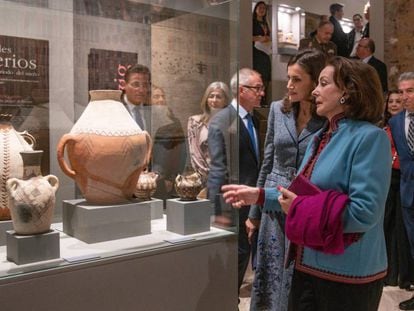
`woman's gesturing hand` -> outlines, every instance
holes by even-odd
[[[260,192],[259,188],[242,185],[231,184],[222,186],[221,190],[223,191],[223,196],[226,203],[230,203],[233,207],[237,208],[241,208],[242,206],[254,204],[258,201],[259,193]]]

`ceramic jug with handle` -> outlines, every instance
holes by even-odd
[[[59,164],[64,173],[75,180],[87,202],[94,204],[116,204],[126,202],[132,199],[140,173],[148,164],[151,151],[151,139],[147,131],[142,131],[131,116],[126,107],[120,101],[121,91],[113,90],[90,91],[91,100],[79,119],[72,128],[69,134],[65,134],[61,139],[57,148],[57,155]],[[70,165],[64,159],[66,149]]]

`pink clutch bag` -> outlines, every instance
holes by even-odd
[[[315,185],[310,182],[308,178],[307,178],[301,174],[299,174],[292,182],[288,188],[288,190],[289,190],[297,195],[313,195],[321,192],[321,190]]]

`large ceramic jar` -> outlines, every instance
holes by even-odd
[[[141,171],[147,166],[151,151],[151,139],[148,133],[141,130],[120,100],[121,92],[114,90],[99,90],[90,92],[90,102],[79,119],[72,128],[69,134],[65,134],[61,139],[57,148],[57,155],[59,164],[64,173],[75,180],[85,199],[91,204],[116,204],[126,202],[132,198]],[[65,148],[71,166],[66,163],[64,156]]]
[[[6,183],[9,178],[23,178],[23,162],[19,152],[24,151],[28,151],[32,150],[35,143],[35,139],[25,131],[23,132],[17,132],[13,127],[10,121],[13,116],[9,114],[0,114],[0,153],[1,157],[0,162],[0,220],[10,220],[10,212],[8,206],[8,193],[6,187]]]
[[[49,231],[53,217],[55,205],[55,194],[59,184],[57,177],[53,175],[42,176],[40,166],[43,151],[29,151],[20,153],[23,160],[23,179],[13,178],[9,179],[6,184],[7,190],[9,194],[9,205],[14,229],[17,234],[24,235],[28,235],[44,233]]]

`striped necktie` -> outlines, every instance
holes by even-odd
[[[407,143],[410,150],[413,155],[414,153],[414,113],[409,113],[410,122],[409,124],[407,136]]]

